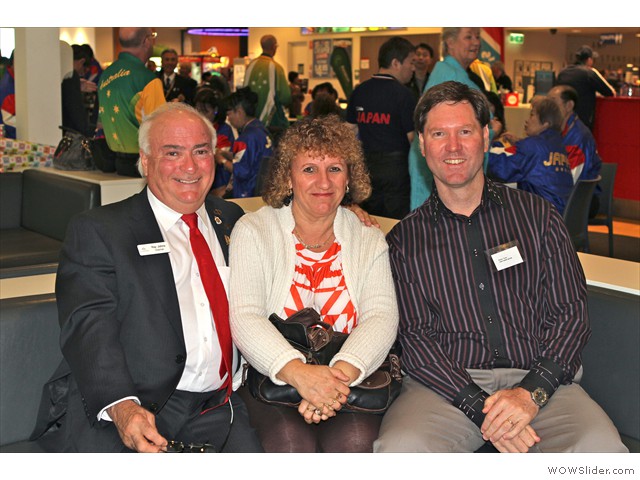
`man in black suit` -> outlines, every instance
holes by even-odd
[[[162,82],[165,95],[166,102],[175,102],[180,101],[193,105],[193,99],[194,91],[191,87],[189,80],[175,72],[178,62],[178,55],[175,49],[165,49],[161,54],[161,70],[158,75]]]
[[[225,292],[217,297],[204,287],[202,277],[206,276],[192,252],[188,213],[203,235],[226,291],[228,283],[228,243],[232,226],[243,213],[239,206],[208,195],[214,178],[215,129],[202,115],[183,103],[167,103],[152,113],[141,125],[139,136],[141,167],[149,184],[142,192],[123,201],[85,212],[70,223],[62,251],[56,281],[63,361],[45,389],[34,437],[53,426],[56,431],[42,437],[44,448],[68,451],[111,452],[128,451],[161,452],[171,439],[184,443],[211,444],[221,452],[256,452],[262,449],[249,423],[245,405],[230,385],[240,384],[239,356],[234,347],[222,340],[229,320],[218,315],[219,305],[227,305]]]
[[[179,76],[185,80],[186,89],[185,90],[187,98],[191,98],[191,105],[193,105],[193,101],[195,97],[195,93],[198,86],[198,82],[192,78],[191,79],[192,66],[191,62],[181,62],[178,68],[178,72]]]

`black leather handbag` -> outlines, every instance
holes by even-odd
[[[349,335],[335,331],[327,324],[321,321],[319,313],[311,308],[305,308],[284,320],[274,313],[268,318],[290,344],[305,355],[307,364],[328,365],[330,361],[340,350]],[[385,361],[375,372],[361,382],[360,386],[350,387],[350,394],[341,411],[383,414],[400,393],[402,378],[398,346],[394,345]],[[245,381],[252,395],[257,399],[268,404],[297,408],[302,399],[295,388],[289,385],[276,385],[266,376],[258,372],[255,368],[248,366]]]
[[[59,127],[64,130],[64,134],[55,151],[53,161],[54,168],[62,170],[77,171],[95,170],[92,147],[93,140],[74,130],[66,127]]]

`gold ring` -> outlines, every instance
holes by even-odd
[[[507,420],[513,427],[514,423],[511,419],[510,416]]]

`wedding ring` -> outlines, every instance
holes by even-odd
[[[323,415],[322,414],[322,410],[317,408],[316,408],[314,413],[319,416]]]
[[[506,421],[508,421],[513,427],[514,423],[511,419],[510,416]]]

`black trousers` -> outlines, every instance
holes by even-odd
[[[224,392],[193,393],[176,390],[156,416],[156,426],[159,432],[168,441],[172,440],[186,444],[212,444],[218,452],[259,453],[263,450],[256,433],[250,425],[246,406],[238,394],[234,392],[226,404],[217,407],[224,398]],[[60,420],[58,425],[39,439],[39,444],[45,452],[123,453],[132,451],[123,445],[114,423],[102,422],[92,427],[84,410],[82,399],[76,383],[71,379],[66,413]]]
[[[219,452],[242,453],[259,453],[263,451],[256,433],[250,425],[247,409],[243,401],[238,394],[233,393],[228,402],[223,405],[218,406],[224,399],[224,391],[212,394],[175,391],[165,406],[156,417],[156,426],[163,436],[169,441],[174,440],[185,444],[194,443],[198,444],[205,443],[214,445]]]
[[[397,219],[401,219],[410,212],[410,178],[408,170],[408,152],[364,152],[365,160],[370,176],[372,187],[372,195],[361,206],[370,214]]]
[[[99,138],[94,141],[94,148],[93,152],[95,165],[100,170],[107,173],[115,172],[120,175],[140,178],[141,176],[137,168],[138,154],[123,153],[112,151],[107,144],[105,139]]]

